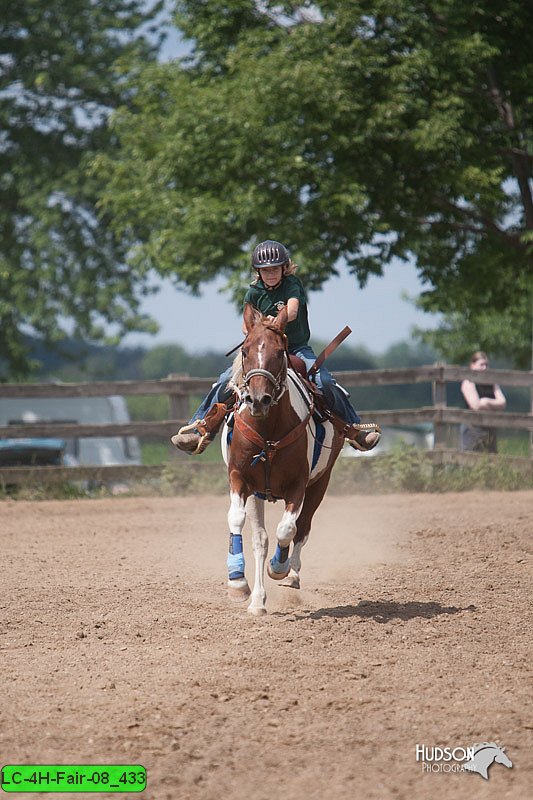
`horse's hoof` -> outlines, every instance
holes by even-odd
[[[300,589],[300,580],[299,575],[296,571],[291,568],[291,569],[288,575],[280,584],[281,586],[296,589]]]
[[[246,601],[250,596],[251,592],[246,579],[239,579],[232,581],[228,581],[228,596],[232,602],[239,603]]]
[[[285,579],[289,575],[290,567],[289,563],[287,563],[287,569],[282,572],[277,572],[273,570],[271,566],[271,562],[267,562],[267,572],[270,578],[276,581],[280,581]]]
[[[266,615],[267,611],[266,608],[262,607],[255,607],[249,606],[247,609],[248,613],[249,613],[255,616],[261,616]]]

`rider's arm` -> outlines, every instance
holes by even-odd
[[[287,321],[288,322],[295,320],[298,314],[299,304],[299,298],[289,298],[286,305],[288,318]],[[272,316],[267,316],[267,319],[274,321],[276,317]]]
[[[299,306],[299,298],[290,297],[287,302],[288,322],[295,320],[298,314]],[[242,331],[245,335],[248,333],[243,319]],[[276,317],[268,315],[266,319],[273,321]]]
[[[295,320],[298,314],[299,306],[299,298],[289,298],[287,304],[288,318],[288,322]]]

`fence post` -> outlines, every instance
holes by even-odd
[[[182,392],[169,394],[169,410],[170,418],[175,420],[186,421],[189,419],[189,397],[187,392],[183,391]],[[176,380],[183,378],[189,377],[188,374],[182,373],[172,373],[167,376],[167,379]]]
[[[441,362],[436,362],[433,366],[439,369],[439,376],[434,379],[432,383],[432,398],[434,409],[441,409],[447,407],[446,382],[444,378],[444,364]],[[444,447],[446,443],[446,425],[440,422],[434,421],[433,425],[434,429],[434,449],[440,449]]]
[[[169,399],[169,409],[170,419],[178,421],[188,421],[190,415],[189,410],[189,395],[185,392],[173,393],[168,395]],[[172,373],[167,376],[168,379],[181,379],[179,378],[189,377],[188,374],[180,373]],[[179,457],[186,456],[186,454],[176,449],[172,446],[172,450]],[[176,431],[181,426],[177,424]]]

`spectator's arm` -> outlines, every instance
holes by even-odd
[[[498,385],[494,385],[494,390],[495,398],[482,398],[480,401],[480,408],[490,410],[501,410],[505,409],[506,405],[506,399],[501,389]]]
[[[466,402],[469,408],[475,411],[480,410],[483,406],[481,405],[483,401],[479,397],[476,386],[472,381],[465,379],[461,385],[461,391]]]

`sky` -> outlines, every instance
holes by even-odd
[[[382,277],[371,277],[364,289],[360,289],[354,277],[345,272],[328,280],[321,291],[309,292],[309,318],[312,337],[324,341],[329,341],[347,324],[353,331],[346,344],[353,346],[363,345],[371,352],[380,353],[396,342],[409,340],[412,327],[432,328],[438,324],[438,317],[418,311],[404,295],[415,297],[423,289],[414,266],[397,261],[389,266]],[[159,282],[161,288],[158,294],[145,299],[140,309],[158,321],[161,330],[155,336],[144,334],[130,334],[123,341],[124,345],[150,348],[158,344],[181,344],[188,352],[201,352],[207,350],[226,352],[241,340],[241,317],[227,295],[220,293],[223,280],[205,286],[200,297],[193,297],[173,287],[170,281]]]

